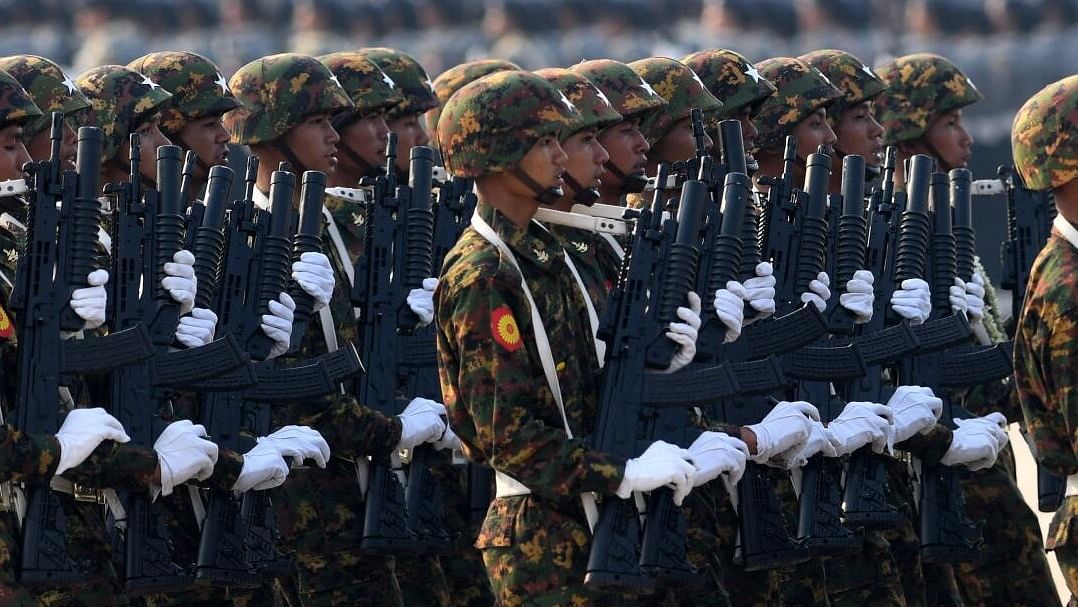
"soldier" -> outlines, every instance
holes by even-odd
[[[89,102],[57,64],[46,58],[33,55],[16,55],[0,59],[0,70],[6,71],[22,84],[27,93],[44,109],[44,115],[27,123],[24,127],[27,150],[32,158],[40,160],[48,158],[51,150],[50,129],[51,112],[59,112],[65,115],[64,133],[61,154],[69,168],[73,168],[76,149],[76,135],[72,126],[75,114],[89,107]]]
[[[1012,129],[1012,146],[1015,165],[1026,187],[1039,191],[1051,190],[1058,211],[1050,238],[1035,260],[1026,292],[1026,299],[1017,327],[1014,356],[1017,391],[1037,461],[1051,472],[1068,477],[1067,497],[1055,513],[1048,531],[1047,549],[1054,551],[1071,595],[1070,606],[1078,600],[1078,537],[1071,532],[1078,509],[1075,475],[1078,471],[1078,460],[1069,429],[1075,410],[1075,345],[1078,341],[1078,323],[1073,309],[1078,297],[1078,176],[1078,156],[1074,142],[1078,134],[1078,76],[1069,76],[1046,87],[1031,97],[1017,113]]]
[[[406,178],[408,174],[410,153],[412,146],[428,146],[431,138],[424,126],[422,118],[424,113],[437,107],[440,102],[434,90],[432,81],[422,66],[412,57],[396,49],[384,48],[366,48],[359,51],[362,56],[375,63],[397,87],[401,89],[402,100],[386,109],[385,118],[388,129],[397,135],[398,152],[396,162],[398,173]]]
[[[1051,589],[1050,576],[1036,517],[1022,497],[1015,483],[1012,451],[1006,450],[1004,459],[985,471],[963,472],[963,486],[969,517],[986,522],[983,532],[985,546],[976,562],[959,564],[955,568],[958,590],[965,605],[1055,604],[1058,599]],[[899,58],[877,70],[878,75],[888,84],[888,91],[877,100],[877,114],[885,130],[884,143],[898,147],[900,161],[914,153],[926,153],[936,157],[940,171],[966,166],[973,140],[962,124],[962,110],[981,99],[981,94],[967,77],[950,61],[937,55],[917,54]],[[970,411],[983,416],[995,411],[1010,420],[1018,419],[1015,399],[1008,382],[998,382],[963,394],[962,401]],[[985,310],[985,293],[994,290],[981,271],[977,271],[971,281],[953,289],[955,297],[964,295],[964,307],[975,332],[985,333],[976,327],[1001,326],[990,310]],[[904,178],[896,170],[896,188]]]
[[[401,593],[394,571],[394,558],[363,555],[359,549],[362,532],[363,500],[357,485],[358,466],[365,466],[367,456],[387,458],[392,451],[440,439],[446,429],[442,404],[415,398],[398,418],[390,418],[360,405],[352,397],[334,396],[274,409],[275,422],[308,424],[320,430],[331,446],[334,454],[327,471],[295,470],[289,490],[278,493],[275,503],[281,547],[296,557],[298,600],[305,606],[360,604],[401,606]],[[256,204],[266,208],[270,173],[279,161],[288,160],[295,170],[320,170],[332,176],[337,164],[336,152],[340,137],[332,125],[333,115],[356,107],[333,73],[315,58],[297,54],[280,54],[260,58],[244,66],[230,79],[229,87],[243,105],[224,117],[234,143],[247,144],[262,160],[255,196]],[[350,284],[343,263],[332,265],[322,253],[306,253],[293,268],[293,279],[316,300],[316,310],[325,308],[332,320],[308,331],[300,350],[302,356],[321,353],[341,339],[355,337],[355,322],[348,294]],[[282,352],[289,348],[290,334],[283,328],[274,338]],[[429,300],[412,306],[417,315],[432,317]]]
[[[486,59],[462,63],[447,70],[433,80],[433,88],[440,104],[426,112],[425,118],[427,131],[436,135],[441,108],[455,92],[465,85],[484,76],[498,71],[515,70],[521,70],[520,66],[508,61],[497,59]],[[437,147],[437,137],[435,136],[431,142]]]

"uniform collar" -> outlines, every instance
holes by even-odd
[[[252,200],[256,207],[269,212],[271,209],[270,201],[267,194],[262,192],[258,187],[253,188]]]
[[[545,270],[549,270],[554,262],[561,259],[564,252],[558,240],[548,231],[535,220],[530,221],[527,228],[521,228],[491,206],[481,204],[476,210],[480,215],[509,247],[519,259],[527,260]]]
[[[1053,226],[1060,234],[1064,238],[1074,247],[1078,250],[1078,228],[1077,228],[1060,214],[1057,215],[1053,222]]]

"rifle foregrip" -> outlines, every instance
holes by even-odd
[[[225,245],[225,233],[220,227],[211,227],[203,225],[196,229],[193,243],[195,259],[194,269],[198,287],[195,298],[195,307],[209,309],[215,300]]]
[[[245,540],[247,533],[246,525],[242,515],[240,502],[232,496],[230,492],[215,491],[211,493],[206,515],[201,534],[196,569],[196,578],[211,585],[235,588],[258,588],[262,581],[260,576],[250,570],[246,563],[246,547]]]
[[[735,551],[734,560],[747,571],[760,571],[803,562],[809,558],[809,553],[799,542],[789,537],[785,525],[781,503],[766,475],[757,464],[749,462],[746,466],[744,475],[737,485],[740,544]]]
[[[827,222],[825,218],[809,216],[804,216],[801,224],[800,241],[796,266],[795,289],[798,294],[808,292],[809,283],[817,278],[817,275],[825,269],[827,232]]]
[[[415,535],[408,527],[408,519],[404,490],[392,469],[386,463],[372,462],[370,469],[369,486],[366,499],[363,535],[360,546],[363,552],[376,555],[391,554],[414,553],[421,549]]]
[[[862,538],[855,535],[842,524],[842,510],[841,471],[834,468],[841,462],[815,454],[802,469],[802,488],[799,497],[799,510],[798,537],[814,556],[832,556],[859,552],[862,546]]]
[[[904,280],[914,278],[925,278],[925,260],[929,242],[930,229],[928,215],[922,212],[906,210],[901,214],[895,257],[895,280],[899,287]]]
[[[864,447],[851,454],[847,468],[843,499],[845,519],[849,524],[874,529],[888,529],[898,527],[905,518],[905,514],[892,506],[892,490],[888,473],[889,457],[872,452],[871,447]]]
[[[836,271],[835,282],[842,289],[858,270],[865,269],[868,232],[867,220],[863,216],[842,214],[838,220],[838,235],[836,245],[836,254],[835,267]]]

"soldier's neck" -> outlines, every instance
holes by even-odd
[[[1078,226],[1078,179],[1074,179],[1061,187],[1055,188],[1053,192],[1056,206],[1059,213],[1072,224]]]
[[[479,202],[498,210],[507,218],[520,228],[525,229],[537,211],[539,206],[530,192],[523,193],[516,182],[512,182],[507,179],[508,174],[503,173],[479,178],[476,182],[477,195]]]

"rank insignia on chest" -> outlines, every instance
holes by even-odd
[[[538,261],[545,264],[549,261],[549,256],[548,252],[544,249],[532,249]]]
[[[587,252],[589,247],[587,243],[575,241],[572,241],[572,245],[578,253],[583,254]]]
[[[510,309],[506,306],[501,306],[492,311],[492,331],[494,340],[508,351],[513,352],[519,350],[522,345],[521,337],[518,325]]]

